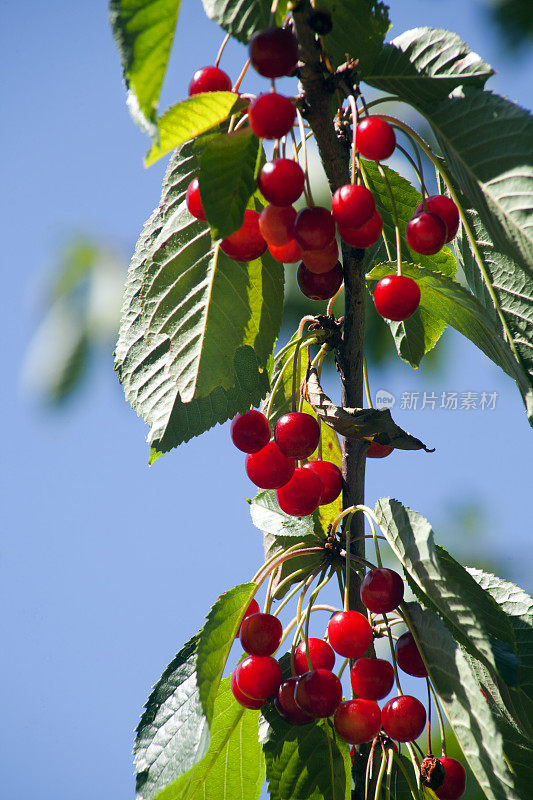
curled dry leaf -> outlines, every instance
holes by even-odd
[[[398,449],[411,450],[423,449],[427,452],[434,452],[434,449],[428,449],[425,444],[399,427],[393,420],[389,409],[369,409],[345,408],[336,406],[323,391],[320,385],[316,369],[312,367],[307,370],[307,375],[300,388],[302,396],[312,407],[320,420],[331,427],[338,433],[346,437],[373,440],[383,445],[388,445]]]

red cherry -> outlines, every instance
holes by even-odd
[[[308,270],[316,274],[323,274],[332,270],[337,265],[339,252],[337,241],[334,239],[322,250],[303,251],[302,258],[304,264]]]
[[[381,715],[383,728],[389,737],[397,741],[401,742],[414,741],[422,732],[426,723],[426,710],[420,701],[414,697],[407,695],[402,695],[387,702],[382,709]]]
[[[276,443],[283,454],[290,458],[303,459],[311,455],[318,446],[320,435],[320,426],[316,418],[309,414],[302,412],[290,412],[279,418],[274,429],[274,436]]]
[[[296,66],[298,59],[298,41],[292,32],[285,28],[272,27],[256,32],[249,43],[249,54],[252,65],[257,72],[264,77],[271,78],[276,78],[291,74]]]
[[[288,97],[273,92],[260,95],[251,102],[248,111],[249,120],[253,131],[259,138],[272,139],[278,139],[289,133],[293,126],[296,114],[293,102]]]
[[[308,724],[313,721],[312,717],[300,709],[296,704],[294,697],[298,677],[294,676],[287,679],[280,685],[277,696],[273,702],[279,714],[289,723],[295,725],[303,725]]]
[[[417,253],[425,255],[431,255],[436,253],[442,249],[447,237],[447,229],[445,224],[441,218],[434,213],[427,212],[423,212],[410,220],[406,229],[406,237],[407,243],[410,249]]]
[[[288,458],[283,454],[274,441],[270,441],[266,446],[256,453],[247,455],[245,462],[245,467],[247,474],[251,481],[261,488],[266,489],[274,489],[279,488],[289,481],[293,474],[295,468],[295,464],[294,460]]]
[[[279,687],[282,681],[282,672],[279,663],[272,656],[258,656],[250,655],[245,658],[237,667],[235,671],[237,685],[241,692],[246,696],[256,700],[265,699],[277,693]]]
[[[394,151],[396,144],[396,138],[394,130],[389,123],[376,117],[369,116],[361,121],[357,126],[356,133],[356,148],[364,158],[377,161],[385,160],[391,156]]]
[[[303,261],[299,266],[297,272],[297,279],[298,285],[302,293],[310,299],[319,301],[323,300],[327,300],[334,296],[341,286],[344,280],[342,267],[339,261],[333,269],[323,274],[317,274],[307,269]]]
[[[283,633],[283,627],[279,619],[271,614],[263,613],[256,613],[246,617],[241,623],[240,638],[241,644],[245,652],[251,655],[260,656],[269,656],[273,654],[279,646]]]
[[[259,218],[259,226],[262,235],[267,242],[276,246],[283,246],[289,244],[293,239],[294,223],[296,216],[296,210],[291,206],[277,206],[269,204],[262,211]]]
[[[395,650],[396,661],[403,671],[410,675],[417,677],[427,677],[428,673],[413,636],[411,632],[407,631],[396,641]]]
[[[226,238],[221,243],[221,248],[226,255],[235,260],[244,262],[253,260],[260,257],[264,253],[267,248],[267,244],[261,234],[259,226],[259,213],[251,209],[246,209],[243,224],[239,229]]]
[[[270,427],[267,418],[259,411],[252,409],[242,414],[238,414],[233,418],[230,428],[230,434],[234,445],[243,452],[248,453],[256,453],[270,442]]]
[[[259,605],[253,597],[246,611],[243,616],[242,620],[235,638],[239,638],[242,626],[242,622],[249,616],[259,612]]]
[[[248,697],[242,693],[237,684],[237,676],[238,666],[231,675],[231,689],[236,700],[244,707],[250,709],[259,710],[266,700],[263,699],[255,700]]]
[[[462,764],[455,759],[448,757],[439,757],[445,772],[444,782],[439,788],[434,790],[436,795],[441,800],[457,800],[464,794],[466,786],[466,773]]]
[[[295,516],[306,516],[313,513],[318,507],[320,498],[323,490],[323,485],[320,478],[316,473],[300,468],[296,468],[290,480],[283,486],[276,490],[277,499],[281,510],[290,515]]]
[[[297,682],[294,696],[296,704],[303,711],[314,717],[324,718],[332,715],[342,699],[342,686],[338,677],[330,670],[319,668],[308,672],[300,676]]]
[[[367,609],[375,613],[387,613],[398,607],[404,596],[404,585],[401,576],[393,570],[386,568],[378,568],[368,572],[361,584],[360,591],[361,599]]]
[[[326,505],[332,502],[339,496],[342,489],[342,474],[339,468],[334,464],[330,462],[322,460],[306,462],[301,468],[311,470],[319,476],[323,485],[323,489],[319,505]]]
[[[427,211],[441,218],[447,229],[447,236],[444,243],[450,242],[456,235],[459,225],[459,212],[457,207],[453,200],[445,195],[434,195],[426,198]],[[414,216],[419,215],[424,212],[424,205],[422,201],[415,209]]]
[[[372,441],[366,453],[366,458],[383,458],[389,455],[394,449],[393,447],[381,444],[375,441]]]
[[[305,174],[297,162],[289,159],[279,158],[267,163],[262,167],[257,180],[259,189],[267,201],[275,205],[284,206],[291,205],[301,196],[305,183]]]
[[[383,278],[377,283],[374,292],[374,302],[377,312],[383,317],[390,320],[403,321],[412,315],[418,307],[421,295],[419,285],[412,279],[402,275],[392,275]]]
[[[364,249],[369,247],[376,243],[381,236],[383,225],[381,216],[376,209],[371,219],[365,224],[357,228],[349,228],[343,225],[339,225],[339,234],[344,241],[353,247]]]
[[[310,637],[308,640],[310,660],[313,669],[326,669],[331,671],[335,663],[335,653],[329,644],[322,639]],[[301,641],[295,651],[294,660],[294,667],[297,674],[302,675],[309,670],[306,654],[306,646],[305,641]]]
[[[337,732],[343,740],[351,744],[358,744],[372,741],[377,735],[381,728],[381,713],[378,704],[368,699],[355,699],[341,702],[335,712],[334,719],[334,725]]]
[[[329,642],[333,649],[340,655],[351,658],[358,658],[364,654],[372,642],[372,631],[367,618],[357,611],[350,610],[336,613],[329,621],[327,630]]]
[[[355,694],[362,698],[369,700],[377,700],[386,696],[391,690],[394,683],[394,670],[392,664],[386,660],[374,658],[359,658],[352,667],[350,674],[351,685]]]
[[[297,215],[294,227],[294,237],[299,245],[304,250],[322,250],[326,248],[335,237],[335,222],[333,217],[329,210],[323,207],[317,206],[303,208]]]
[[[277,246],[268,244],[268,248],[270,253],[276,261],[289,264],[298,262],[302,257],[302,252],[294,239],[291,239],[287,245]]]
[[[348,228],[357,228],[369,222],[375,213],[376,209],[374,198],[372,194],[366,187],[359,185],[345,185],[336,190],[332,199],[332,213],[335,220],[338,225],[342,225]]]
[[[206,220],[205,213],[202,204],[200,195],[198,178],[194,178],[189,185],[186,192],[186,204],[189,211],[194,217],[200,220]]]
[[[206,66],[196,71],[190,83],[188,92],[189,96],[202,93],[216,91],[232,91],[232,82],[230,77],[223,71],[217,67],[213,66]]]

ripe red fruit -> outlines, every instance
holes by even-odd
[[[368,572],[361,584],[360,591],[361,599],[367,609],[375,613],[387,613],[395,609],[403,599],[404,593],[404,585],[401,576],[393,570],[386,568],[378,568]]]
[[[455,759],[448,757],[439,757],[444,769],[445,775],[444,782],[439,788],[434,790],[436,795],[441,800],[458,800],[464,793],[466,786],[466,773],[462,764]]]
[[[394,449],[393,447],[381,444],[375,441],[372,441],[366,453],[366,458],[382,458],[388,456]]]
[[[242,627],[242,623],[247,617],[251,615],[259,612],[259,605],[253,597],[248,607],[243,616],[243,619],[241,620],[241,624],[235,638],[239,638],[241,629]]]
[[[413,279],[402,275],[392,275],[383,278],[377,283],[374,292],[374,302],[377,312],[383,317],[390,320],[401,321],[406,319],[412,315],[418,307],[421,295],[419,286]]]
[[[376,210],[375,201],[373,195],[366,187],[359,185],[345,185],[336,190],[332,199],[332,213],[335,220],[338,225],[342,225],[348,228],[357,228],[369,222],[373,216]]]
[[[194,178],[189,185],[186,192],[186,203],[189,211],[195,218],[206,221],[206,218],[202,204],[200,195],[198,178]]]
[[[246,209],[242,226],[228,237],[221,241],[221,248],[226,255],[235,260],[243,262],[252,260],[258,258],[264,253],[267,248],[267,244],[261,234],[259,226],[259,213],[251,209]]]
[[[257,72],[264,77],[271,78],[281,77],[290,74],[296,66],[298,59],[298,41],[292,32],[285,28],[272,27],[257,32],[252,38],[249,44],[249,54],[252,65]]]
[[[267,418],[259,411],[252,409],[242,414],[238,414],[233,418],[230,428],[230,434],[234,445],[243,452],[248,453],[253,453],[257,452],[265,446],[270,440],[270,427]]]
[[[298,285],[302,293],[310,299],[319,301],[327,300],[334,296],[341,286],[344,279],[342,267],[339,261],[334,268],[323,274],[317,274],[309,270],[303,262],[299,266],[297,272],[297,279]]]
[[[410,220],[406,229],[406,239],[408,245],[414,252],[425,255],[432,255],[438,252],[443,246],[447,237],[447,229],[445,224],[441,218],[434,213],[428,212],[423,212]]]
[[[256,700],[265,699],[277,693],[279,687],[282,681],[282,672],[279,663],[272,656],[257,656],[249,655],[235,669],[237,686],[245,696]]]
[[[447,236],[444,243],[450,242],[456,235],[459,225],[459,212],[457,207],[453,200],[445,195],[434,195],[426,198],[426,204],[428,212],[435,214],[441,218],[447,229]],[[422,201],[415,209],[414,216],[419,215],[424,212],[424,205]]]
[[[250,709],[259,710],[266,700],[263,699],[255,700],[248,697],[242,693],[237,684],[237,676],[238,666],[231,675],[231,689],[236,700],[244,707]]]
[[[376,243],[381,235],[383,226],[382,219],[378,211],[376,210],[370,220],[365,224],[357,228],[350,228],[339,224],[338,230],[341,237],[345,242],[353,247],[364,249],[369,247]]]
[[[288,722],[294,725],[303,725],[308,724],[313,721],[312,717],[300,709],[296,704],[294,697],[297,682],[298,678],[294,676],[287,679],[280,685],[277,696],[274,700],[274,704],[279,714]]]
[[[381,714],[379,706],[373,701],[366,699],[354,699],[342,702],[335,711],[334,720],[334,725],[337,732],[342,739],[351,744],[358,744],[372,741],[377,735],[381,728]]]
[[[296,216],[296,210],[291,206],[277,206],[269,204],[262,211],[259,218],[259,225],[261,233],[267,243],[277,246],[283,246],[289,244],[293,239],[294,223]]]
[[[367,618],[357,611],[350,610],[336,613],[329,621],[327,630],[329,642],[333,649],[340,655],[351,658],[358,658],[364,654],[372,642],[372,631]]]
[[[335,653],[329,644],[322,639],[311,637],[308,639],[309,649],[309,653],[312,669],[326,669],[331,671],[335,663]],[[309,670],[306,654],[307,651],[305,641],[302,641],[295,650],[294,661],[295,670],[298,675],[302,675]]]
[[[357,126],[356,133],[356,145],[357,149],[363,157],[371,160],[380,161],[386,159],[391,156],[394,151],[396,144],[396,138],[394,130],[389,123],[376,117],[369,116],[361,121]]]
[[[377,700],[386,696],[391,690],[394,683],[394,670],[392,664],[386,660],[374,658],[359,658],[352,667],[350,674],[351,685],[355,694],[362,698],[369,700]]]
[[[342,699],[342,686],[338,677],[330,670],[319,668],[305,673],[298,679],[294,695],[296,704],[303,711],[314,717],[324,718],[332,715]]]
[[[381,713],[382,725],[387,735],[399,742],[414,741],[422,732],[426,723],[426,710],[420,701],[414,697],[407,695],[402,695],[387,702],[382,709]]]
[[[188,92],[189,96],[202,93],[216,91],[232,91],[232,82],[230,77],[223,71],[217,67],[213,66],[206,66],[196,71],[191,79]]]
[[[306,516],[313,513],[318,507],[323,488],[322,482],[319,476],[314,472],[300,468],[296,468],[290,480],[283,486],[276,490],[277,499],[281,510],[290,515],[295,516]]]
[[[302,468],[311,470],[319,476],[323,485],[323,489],[319,505],[325,505],[334,501],[339,495],[342,489],[342,474],[339,468],[334,464],[330,462],[321,460],[304,463]]]
[[[302,194],[305,183],[305,174],[297,162],[283,157],[266,163],[262,168],[257,179],[259,189],[267,201],[275,205],[284,206],[293,204]]]
[[[333,217],[329,210],[323,207],[317,206],[303,208],[297,215],[294,227],[294,237],[299,245],[304,250],[322,250],[326,248],[335,237],[335,222]]]
[[[241,623],[240,638],[241,644],[245,652],[251,655],[260,656],[268,656],[273,654],[279,646],[283,632],[283,626],[278,618],[268,613],[255,613],[245,618]]]
[[[287,457],[297,459],[304,459],[311,455],[318,446],[320,435],[320,427],[316,418],[304,412],[290,412],[279,418],[274,429],[274,438],[281,452]]]
[[[339,252],[337,242],[334,238],[323,250],[305,251],[302,252],[302,259],[304,264],[308,270],[316,274],[323,274],[333,269],[337,265]]]
[[[413,636],[411,632],[407,631],[396,641],[395,648],[395,654],[397,662],[403,671],[410,675],[417,677],[427,677],[428,673]]]
[[[289,264],[298,262],[302,257],[302,252],[294,239],[291,239],[286,245],[278,246],[268,244],[269,252],[276,261]]]
[[[245,466],[247,474],[251,481],[261,488],[266,489],[275,489],[279,488],[289,481],[293,474],[295,468],[295,464],[294,460],[288,458],[283,454],[274,441],[270,441],[266,446],[256,453],[247,455],[245,462]]]
[[[272,139],[278,139],[289,133],[294,124],[296,113],[291,98],[273,92],[260,95],[251,102],[248,111],[248,117],[253,131],[259,138]]]

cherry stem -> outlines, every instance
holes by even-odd
[[[384,750],[383,749],[381,763],[379,772],[377,777],[375,789],[374,800],[379,800],[381,793],[381,788],[387,765],[387,758]]]
[[[329,301],[328,304],[326,311],[326,315],[328,316],[332,316],[332,311],[333,305],[335,301],[344,288],[344,282],[343,282],[337,291]]]
[[[306,659],[309,670],[312,670],[312,665],[310,657],[308,642],[310,617],[313,604],[321,589],[328,583],[334,573],[331,570],[328,575],[322,579],[310,596],[305,617],[304,638],[306,650]]]
[[[279,568],[271,571],[269,581],[267,588],[264,606],[264,614],[270,613],[270,610],[272,602],[272,589],[276,574]]]
[[[334,771],[334,766],[333,761],[331,740],[330,735],[329,726],[326,720],[326,724],[324,726],[328,743],[329,760],[330,766],[330,771],[332,792],[334,793],[335,780]]]
[[[378,170],[385,183],[391,204],[396,238],[397,264],[397,274],[401,277],[401,236],[399,226],[397,207],[390,183],[385,171],[378,161],[377,166]]]
[[[309,206],[315,206],[311,190],[308,165],[307,140],[304,127],[303,118],[298,107],[296,107],[296,113],[300,134],[301,145],[303,156],[303,163],[306,185],[306,199]]]
[[[373,765],[373,758],[376,742],[375,738],[372,743],[366,766],[365,783],[365,800],[368,800],[368,791],[371,778],[371,774]]]
[[[276,22],[276,14],[279,2],[279,0],[273,0],[270,11],[270,27],[275,26]]]
[[[349,664],[350,658],[345,658],[338,673],[338,677],[340,681],[346,667]]]
[[[230,38],[230,34],[228,33],[225,37],[221,45],[219,50],[215,61],[214,66],[218,68],[220,60],[222,56],[224,49],[226,46]]]
[[[282,367],[271,389],[269,400],[265,414],[266,418],[270,420],[273,399],[283,378],[284,373],[291,361],[289,358]],[[296,340],[289,342],[276,356],[276,362],[293,347],[298,345],[299,348],[302,344],[310,344],[316,342],[316,336],[313,334],[306,334],[306,335]],[[310,317],[306,318],[311,320],[315,318]]]
[[[368,375],[367,364],[366,358],[363,353],[362,363],[365,393],[368,405],[370,409],[374,408],[371,397]]]
[[[292,547],[289,551],[284,551],[284,553],[270,560],[263,567],[254,577],[252,581],[257,583],[258,589],[269,575],[271,571],[284,562],[298,556],[314,553],[323,552],[323,548],[319,547],[304,548],[296,550]],[[261,574],[265,571],[264,575]]]
[[[301,581],[297,581],[298,578],[302,578],[309,573],[306,569],[302,568],[284,578],[275,588],[272,599],[274,601],[277,595],[286,585],[296,581],[296,585],[294,587],[286,596],[274,612],[274,616],[278,616],[281,611],[294,595],[297,593],[301,586]]]
[[[428,728],[427,732],[428,748],[428,755],[432,757],[431,732],[431,715],[432,717],[431,710],[432,712],[431,705],[431,696],[430,691],[429,680],[430,679],[426,678],[427,688],[428,712]]]
[[[425,200],[428,193],[424,182],[422,165],[421,164],[420,155],[417,147],[414,148],[418,163],[416,163],[406,149],[396,142],[396,147],[408,160],[416,173],[420,183],[423,202],[424,202],[424,210],[427,211],[427,205],[425,204]]]
[[[388,96],[381,97],[371,101],[365,104],[366,110],[377,105],[390,102],[402,102],[400,97],[395,95],[386,95]]]
[[[388,760],[387,765],[387,771],[386,794],[386,800],[391,800],[391,787],[392,769],[394,752],[392,748],[387,751],[387,756]]]
[[[393,759],[396,763],[400,770],[402,772],[412,794],[413,800],[418,800],[419,795],[414,786],[413,785],[411,778],[399,756],[392,750],[390,751],[393,755]]]
[[[392,259],[390,248],[384,230],[382,230],[381,236],[382,236],[384,244],[387,254],[389,262],[393,260]],[[367,176],[365,172],[363,163],[361,162],[360,166],[363,179],[365,186],[370,190],[369,182]]]
[[[437,695],[430,680],[428,679],[428,687],[431,692],[435,706],[439,723],[439,727],[441,742],[441,755],[445,757],[446,755],[446,740],[444,723]]]
[[[356,156],[357,152],[356,143],[356,132],[358,120],[358,116],[356,104],[353,94],[349,94],[348,99],[350,104],[352,116],[352,148],[350,166],[351,182],[352,186],[355,182],[356,168]]]
[[[291,401],[291,411],[294,412],[297,410],[297,395],[299,398],[299,393],[298,378],[300,374],[300,362],[299,358],[300,350],[300,343],[301,339],[299,339],[294,352],[292,364],[293,364],[292,382]]]
[[[250,58],[245,63],[237,80],[232,89],[233,93],[237,93],[239,90],[242,82],[250,65]]]

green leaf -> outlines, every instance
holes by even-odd
[[[172,45],[181,0],[110,0],[110,19],[114,36],[120,53],[126,86],[128,91],[128,105],[134,121],[153,135],[157,133],[156,122],[158,100]]]
[[[212,230],[213,239],[226,237],[241,227],[249,199],[257,189],[256,172],[261,153],[260,141],[249,128],[244,130],[228,134],[222,134],[209,139],[201,154],[199,183],[204,211]]]
[[[333,24],[331,32],[324,37],[325,48],[334,66],[337,67],[345,62],[347,54],[358,60],[358,67],[363,75],[371,69],[382,48],[383,42],[390,25],[387,6],[382,2],[375,0],[360,0],[356,3],[351,0],[321,0],[319,8],[331,12]]]
[[[384,46],[370,72],[362,76],[365,82],[381,90],[398,95],[404,100],[417,107],[431,106],[437,100],[445,97],[457,87],[461,85],[471,85],[483,87],[487,79],[493,74],[493,70],[454,33],[443,29],[420,27],[405,32]]]
[[[209,18],[213,20],[240,42],[247,44],[254,33],[270,26],[270,18],[271,0],[202,0],[205,12]],[[276,23],[280,25],[287,12],[287,0],[279,0],[276,15]]]
[[[231,800],[258,800],[264,779],[264,760],[261,747],[258,741],[258,712],[244,709],[234,698],[230,686],[230,677],[221,682],[215,702],[210,745],[203,759],[191,770],[177,779],[156,795],[156,800],[214,800],[218,798],[231,798]]]
[[[145,166],[149,166],[178,146],[216,127],[230,116],[232,112],[242,107],[242,102],[236,93],[226,91],[222,92],[208,92],[195,95],[172,106],[159,118],[159,142],[153,144],[146,156],[144,162]]]
[[[153,797],[170,782],[193,767],[206,753],[209,742],[209,729],[202,709],[196,677],[196,648],[199,636],[194,636],[179,652],[163,673],[151,692],[136,732],[134,756],[138,800],[147,800]]]
[[[304,517],[295,517],[287,514],[281,510],[277,501],[275,491],[271,490],[263,490],[253,499],[248,499],[253,524],[261,531],[287,539],[301,540],[312,535],[324,537],[318,519],[317,511],[312,515]]]

